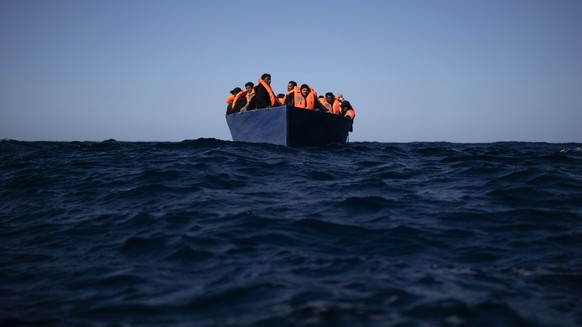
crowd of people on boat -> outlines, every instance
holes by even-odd
[[[308,110],[316,110],[346,117],[353,121],[355,117],[355,111],[349,101],[345,100],[342,94],[335,95],[331,92],[327,92],[324,96],[317,96],[317,92],[313,88],[306,84],[299,85],[294,81],[288,81],[286,94],[280,93],[275,95],[271,87],[271,75],[265,72],[258,80],[257,86],[251,82],[247,82],[243,91],[239,86],[230,91],[231,95],[226,98],[227,108],[226,115],[244,111],[269,108],[283,105],[287,105]]]

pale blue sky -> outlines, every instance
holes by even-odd
[[[341,92],[355,106],[357,116],[352,141],[406,142],[421,141],[479,142],[512,141],[582,142],[582,0],[482,0],[322,1],[246,1],[0,0],[0,139],[70,141],[99,141],[107,139],[126,141],[178,141],[203,137],[231,140],[224,115],[228,91],[267,72],[273,76],[272,87],[276,93],[283,92],[289,80],[310,84],[318,93]]]

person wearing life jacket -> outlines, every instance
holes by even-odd
[[[250,100],[255,94],[254,87],[254,83],[250,82],[247,82],[245,85],[245,90],[247,91],[246,96],[247,101],[251,101]]]
[[[318,95],[317,100],[320,103],[325,106],[325,97],[322,95]],[[329,108],[326,107],[326,110],[327,108],[329,113]]]
[[[328,111],[317,99],[317,94],[311,87],[306,84],[302,84],[300,88],[294,88],[293,94],[287,97],[286,102],[287,105],[299,108],[307,109],[311,110],[315,110]]]
[[[232,113],[233,106],[233,102],[237,94],[242,91],[241,88],[237,87],[230,91],[231,95],[226,98],[225,100],[227,104],[226,116]]]
[[[228,96],[225,100],[227,104],[227,105],[231,105],[234,99],[235,95],[232,94]]]
[[[326,108],[328,112],[334,114],[338,114],[338,116],[341,112],[341,106],[336,97],[330,92],[325,93],[325,98],[318,98],[318,99]]]
[[[338,102],[340,103],[341,107],[341,115],[345,117],[349,117],[352,123],[355,117],[355,111],[353,107],[351,105],[349,101],[345,100],[342,94],[338,94]]]
[[[239,92],[235,97],[232,104],[232,113],[240,112],[243,107],[247,104],[247,100],[246,96],[249,92],[246,90],[242,90],[244,91]]]
[[[254,95],[254,84],[251,82],[247,82],[245,85],[245,90],[242,91],[236,95],[232,105],[233,107],[232,113],[243,111],[246,111],[248,104],[250,100]]]
[[[271,88],[271,74],[265,73],[258,80],[259,84],[254,87],[255,95],[250,99],[248,108],[249,110],[267,108],[273,107],[279,105],[277,98]]]
[[[288,96],[292,96],[291,93],[292,95],[294,91],[297,87],[297,83],[294,81],[289,81],[287,87],[287,93],[284,95],[282,104],[285,104]]]
[[[248,81],[245,85],[245,89],[243,93],[245,97],[236,103],[236,104],[235,108],[237,112],[239,111],[243,111],[243,112],[247,110],[250,103],[250,100],[254,97],[255,93],[254,88],[254,83]]]

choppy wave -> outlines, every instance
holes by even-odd
[[[0,314],[1,325],[60,325],[311,326],[576,326],[582,325],[582,154],[579,144],[559,144],[512,142],[481,144],[429,143],[383,143],[367,142],[317,148],[300,148],[199,139],[180,142],[24,142],[8,140],[0,141]]]

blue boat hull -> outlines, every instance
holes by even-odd
[[[233,140],[245,142],[268,143],[291,146],[319,146],[331,144],[345,144],[353,122],[348,118],[324,112],[302,109],[284,105],[267,109],[262,109],[236,113],[227,116],[226,118]]]

